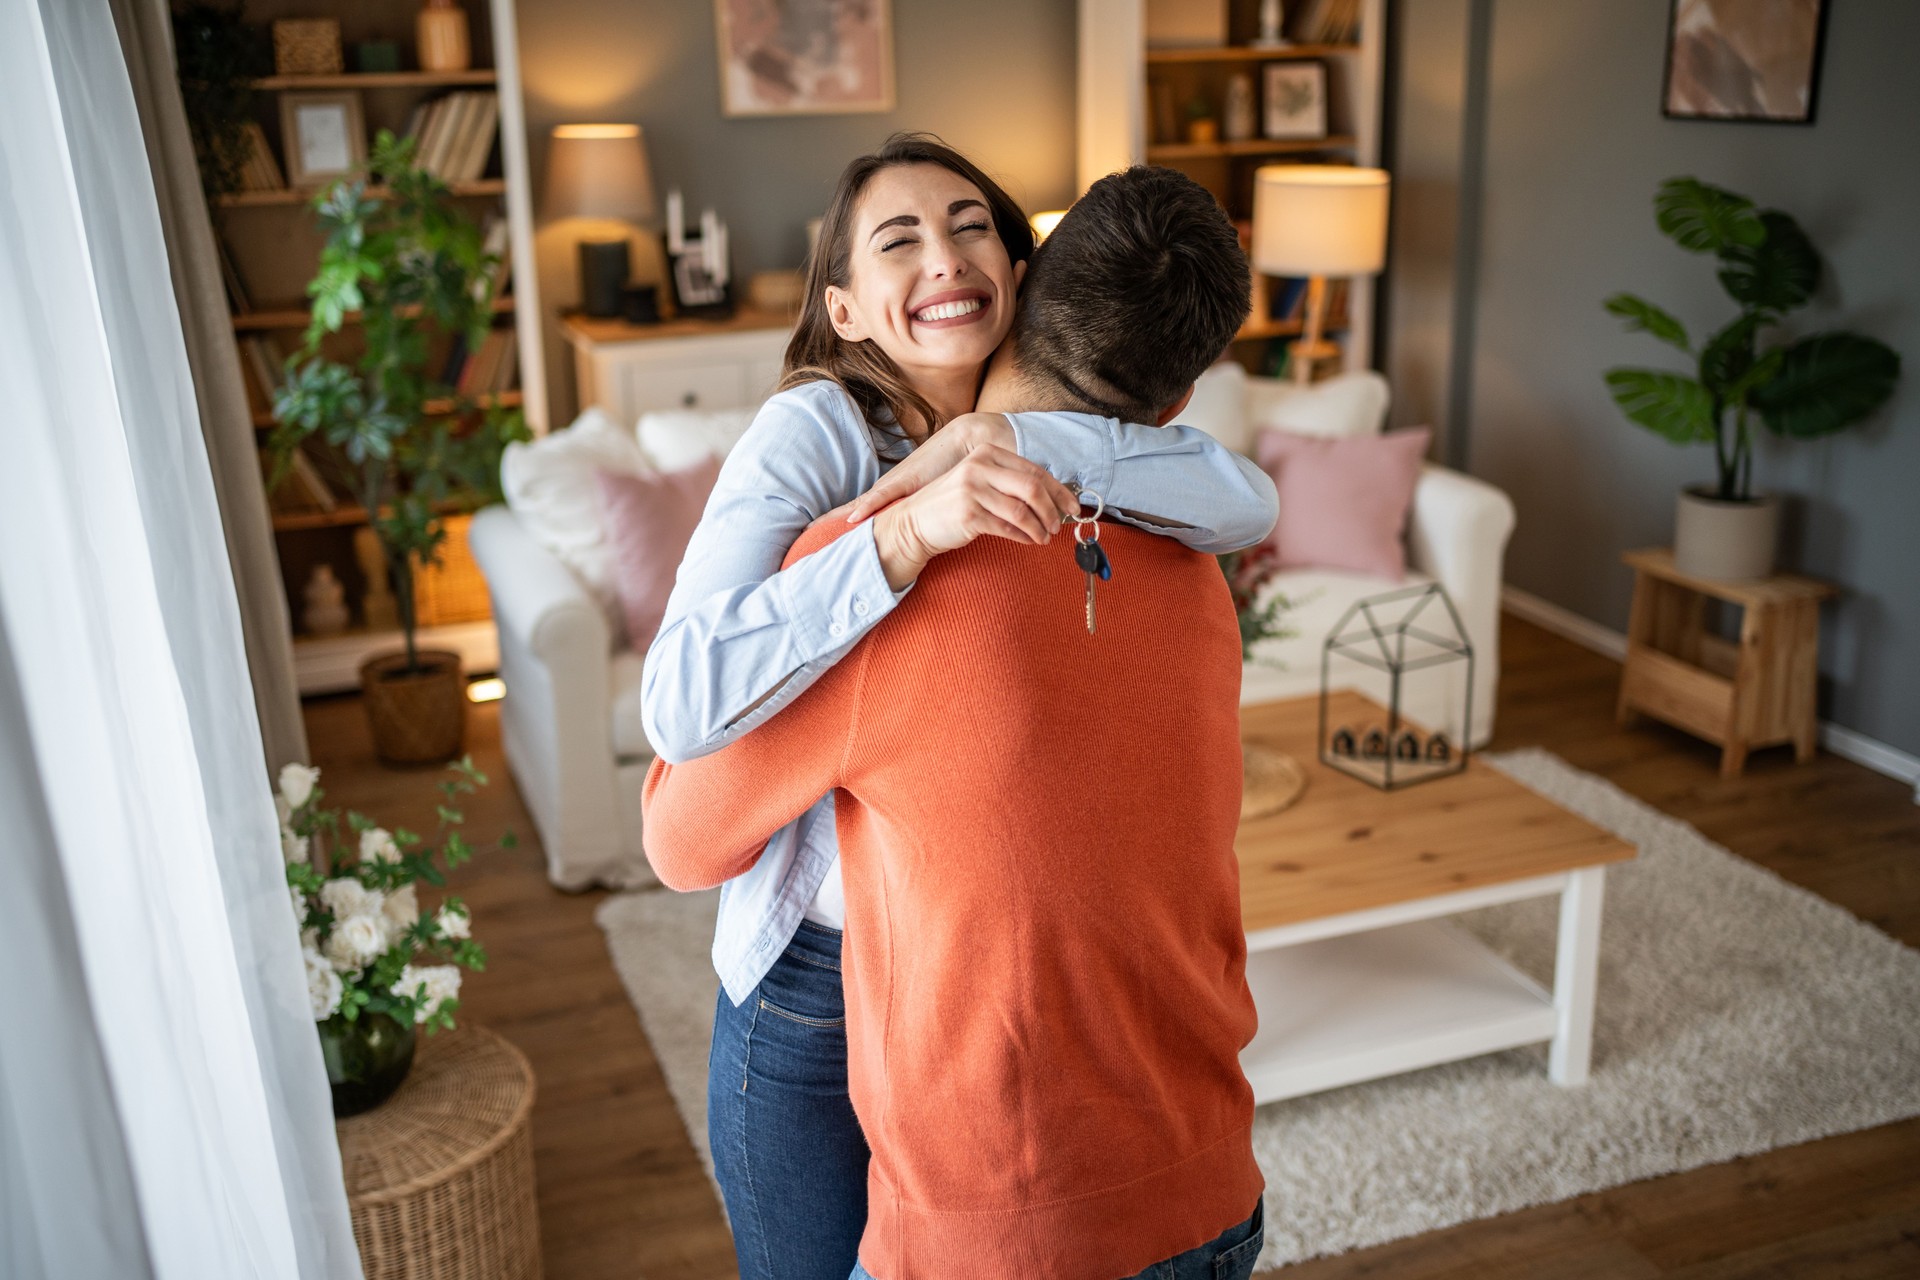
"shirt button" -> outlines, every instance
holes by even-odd
[[[844,625],[838,622],[831,623],[829,629],[830,635],[837,637],[842,635],[845,630]]]
[[[853,606],[854,611],[857,615],[864,616],[870,612],[870,608],[865,600],[856,600]]]

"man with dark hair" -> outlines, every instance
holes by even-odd
[[[770,836],[833,790],[848,924],[842,957],[851,1099],[871,1147],[867,1225],[852,1280],[971,1280],[983,1276],[1088,1280],[1190,1274],[1246,1280],[1263,1245],[1262,1176],[1251,1151],[1252,1094],[1237,1060],[1254,1031],[1234,846],[1240,806],[1239,625],[1215,561],[1166,538],[1103,522],[1098,537],[1116,565],[1096,631],[1082,604],[1089,576],[1067,546],[988,537],[930,559],[912,593],[837,665],[765,723],[717,752],[679,765],[653,762],[643,792],[646,851],[664,885],[685,891],[723,883],[754,865]],[[1249,278],[1230,224],[1205,190],[1166,170],[1134,169],[1096,183],[1035,257],[1015,334],[991,363],[981,404],[1019,410],[1015,430],[1106,430],[1115,416],[1166,422],[1245,318]],[[810,527],[787,556],[791,564],[857,527],[831,513]]]
[[[1132,422],[1165,423],[1186,400],[1198,375],[1218,359],[1249,314],[1250,273],[1233,225],[1211,194],[1185,175],[1167,168],[1137,166],[1096,181],[1033,254],[1022,289],[1014,326],[995,363],[1009,358],[1017,377],[1006,390],[1007,408],[1031,409],[1038,398],[1051,407],[1080,409]],[[987,385],[998,402],[1001,390],[990,373]]]

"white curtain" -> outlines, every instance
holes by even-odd
[[[0,1272],[10,1280],[101,1276],[358,1278],[325,1085],[308,1007],[234,595],[139,123],[107,0],[0,0],[0,491],[0,828],[8,845],[0,904]]]

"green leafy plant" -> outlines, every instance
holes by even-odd
[[[521,412],[490,400],[480,404],[440,380],[431,354],[433,334],[453,334],[477,350],[492,317],[494,257],[484,254],[480,229],[460,209],[444,183],[413,163],[413,140],[397,140],[385,129],[378,134],[366,172],[336,182],[315,197],[314,207],[326,236],[317,273],[307,289],[313,308],[303,348],[289,362],[289,378],[274,402],[279,426],[271,440],[278,482],[300,443],[317,434],[347,462],[346,483],[367,512],[384,553],[405,642],[408,672],[418,672],[413,577],[417,565],[434,562],[445,535],[443,515],[500,499],[499,462],[505,444],[529,437]],[[346,324],[354,312],[360,319],[361,352],[350,360],[327,357],[322,343]],[[451,400],[453,413],[427,415],[428,400]],[[369,194],[370,182],[386,186],[385,194]]]
[[[1279,571],[1277,552],[1271,545],[1262,544],[1216,557],[1228,584],[1239,623],[1243,661],[1254,661],[1253,647],[1262,640],[1291,638],[1298,632],[1282,620],[1294,604],[1282,593],[1274,592],[1262,603],[1260,599],[1264,587]]]
[[[1820,284],[1823,261],[1802,228],[1785,212],[1759,209],[1748,199],[1684,176],[1663,182],[1654,201],[1659,229],[1687,252],[1714,254],[1721,285],[1741,310],[1696,350],[1680,320],[1650,302],[1625,292],[1606,299],[1606,310],[1626,320],[1629,331],[1643,331],[1686,354],[1695,363],[1690,373],[1630,368],[1609,369],[1605,379],[1616,403],[1631,420],[1679,444],[1712,443],[1717,461],[1717,499],[1747,502],[1751,497],[1752,441],[1748,425],[1755,414],[1777,436],[1803,440],[1835,433],[1867,417],[1889,398],[1900,373],[1900,356],[1879,341],[1848,332],[1819,333],[1773,346],[1761,343],[1788,313],[1808,304]]]
[[[445,887],[446,872],[470,859],[474,850],[460,831],[462,799],[487,784],[487,778],[464,756],[439,785],[438,828],[430,840],[399,827],[388,831],[359,813],[326,808],[317,768],[296,763],[283,767],[276,796],[285,872],[301,934],[314,1020],[355,1022],[363,1013],[386,1014],[404,1025],[424,1025],[428,1031],[453,1028],[462,970],[484,970],[486,953],[471,936],[471,914],[458,897],[444,896],[434,911],[422,912],[416,886]],[[498,842],[503,849],[515,845],[509,831]]]
[[[255,101],[251,83],[258,65],[259,33],[244,23],[240,4],[189,3],[173,12],[173,29],[177,67],[184,107],[202,177],[203,188],[212,196],[241,188],[241,174],[249,157],[246,126],[254,117]]]

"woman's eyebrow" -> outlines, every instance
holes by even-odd
[[[878,224],[870,234],[869,238],[883,230],[896,226],[917,226],[921,223],[917,215],[901,213]],[[976,207],[984,212],[988,208],[982,200],[970,197],[954,201],[948,205],[948,216],[953,216],[970,207]]]

